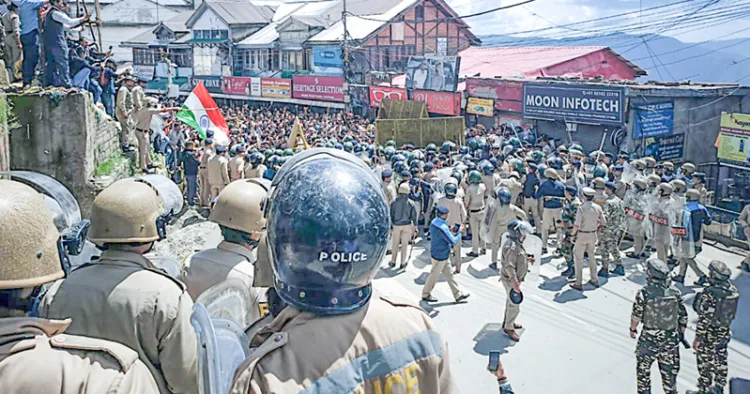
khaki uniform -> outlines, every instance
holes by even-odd
[[[161,110],[156,109],[143,108],[135,112],[134,116],[136,124],[135,127],[136,129],[135,134],[138,142],[139,168],[142,170],[146,170],[152,163],[150,156],[150,133],[152,116],[161,113]]]
[[[189,321],[193,303],[183,284],[159,270],[146,258],[136,253],[112,250],[102,252],[99,263],[82,266],[71,273],[66,279],[56,282],[47,293],[39,306],[40,316],[47,318],[72,318],[69,333],[118,342],[136,351],[141,361],[147,366],[157,383],[161,393],[198,393],[197,362],[197,337]]]
[[[649,219],[652,219],[652,216],[659,219],[664,219],[668,222],[666,225],[657,223],[656,221],[652,220],[653,232],[652,244],[657,253],[657,257],[666,263],[668,256],[667,251],[671,244],[671,233],[669,224],[667,210],[668,210],[672,199],[668,196],[663,197],[659,197],[657,208],[659,209],[649,215]]]
[[[19,43],[20,39],[20,20],[18,14],[14,12],[9,12],[2,16],[2,23],[5,34],[4,45],[4,53],[5,67],[13,71],[8,75],[11,82],[15,79],[15,66],[18,61],[21,60],[22,53],[22,49]]]
[[[120,145],[124,147],[129,145],[130,138],[133,132],[135,124],[131,116],[134,111],[134,107],[132,94],[126,85],[122,85],[117,93],[115,106],[116,104],[115,112],[116,118],[119,122],[121,127],[120,138]]]
[[[228,160],[224,155],[216,154],[208,161],[207,170],[207,178],[210,189],[210,201],[213,201],[230,181],[228,170]]]
[[[738,220],[740,225],[743,227],[743,231],[746,238],[746,240],[750,241],[750,204],[744,206],[741,212]],[[750,254],[748,254],[742,262],[746,264],[750,263]]]
[[[487,195],[487,190],[485,184],[481,184],[470,185],[465,196],[464,195],[463,201],[469,213],[469,219],[470,229],[472,236],[472,250],[475,254],[479,252],[479,248],[484,249],[486,248],[486,241],[480,239],[480,233],[481,223],[484,217],[485,211],[485,199]]]
[[[136,85],[131,89],[134,111],[135,113],[146,107],[146,103],[145,100],[146,96],[144,91],[142,87],[138,85]]]
[[[507,205],[505,206],[499,206],[495,209],[489,231],[492,237],[492,243],[491,262],[496,264],[502,236],[507,231],[507,227],[510,222],[515,219],[527,220],[526,214],[519,208],[514,205]]]
[[[256,334],[251,341],[251,346],[258,346],[237,370],[230,394],[269,393],[351,393],[368,394],[401,393],[450,394],[458,392],[451,375],[447,345],[424,310],[409,302],[382,297],[371,301],[365,306],[353,313],[320,318],[292,307],[285,308],[271,323]]]
[[[392,183],[386,183],[381,181],[381,186],[386,198],[386,203],[387,203],[389,207],[390,205],[396,198],[397,193],[396,192],[395,188]]]
[[[139,360],[136,352],[119,343],[98,339],[64,334],[71,320],[58,321],[26,317],[0,318],[0,393],[33,393],[90,394],[108,393],[117,394],[158,394],[159,390],[148,368]]]
[[[229,177],[230,181],[232,181],[245,178],[244,170],[245,166],[244,158],[239,155],[229,159],[228,165],[229,173]]]
[[[528,271],[528,261],[526,253],[521,243],[513,240],[510,240],[502,246],[501,281],[505,288],[506,292],[506,303],[503,328],[507,330],[513,330],[516,319],[520,312],[520,305],[511,302],[510,291],[516,282],[523,282]]]
[[[457,195],[453,200],[446,197],[440,198],[437,203],[437,206],[444,206],[448,208],[449,212],[446,221],[446,223],[450,229],[456,224],[462,225],[466,221],[467,215],[466,209],[461,199]],[[454,263],[457,271],[459,271],[462,263],[461,252],[461,240],[453,246]]]
[[[590,280],[598,283],[597,268],[595,252],[597,241],[597,231],[599,227],[607,225],[606,219],[600,206],[590,201],[586,201],[578,208],[574,225],[578,227],[577,237],[574,246],[574,250],[576,285],[582,285],[582,276],[584,252],[588,252],[590,275]]]
[[[247,161],[244,168],[244,177],[249,179],[256,178],[262,178],[267,168],[264,164],[260,164],[255,168]]]
[[[185,259],[182,267],[180,280],[187,286],[187,290],[194,302],[204,292],[210,288],[229,279],[239,279],[245,284],[249,292],[250,297],[248,301],[250,321],[255,322],[268,313],[268,307],[266,295],[268,289],[253,286],[255,274],[255,258],[252,252],[243,246],[225,241],[223,241],[214,249],[204,250],[190,255]]]
[[[201,205],[205,207],[209,206],[211,201],[210,194],[210,186],[208,178],[208,163],[215,154],[215,152],[212,148],[208,148],[204,147],[200,162],[198,175],[200,187],[200,193]]]

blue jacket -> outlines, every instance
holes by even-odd
[[[692,240],[696,241],[700,239],[703,224],[708,225],[712,223],[711,215],[705,207],[696,201],[691,201],[686,204],[684,209],[690,214],[690,228]]]
[[[523,197],[528,198],[535,198],[535,194],[536,188],[540,183],[539,179],[536,174],[532,173],[528,173],[526,176],[525,182],[523,186],[523,189],[522,193]]]
[[[184,167],[185,175],[197,175],[199,171],[200,161],[195,158],[195,152],[189,151],[184,151],[182,154],[181,161]]]
[[[560,197],[564,198],[565,188],[564,184],[557,180],[544,180],[539,187],[536,192],[536,199],[542,199],[546,196],[556,197]],[[558,208],[562,208],[562,199],[553,198],[548,201],[543,201],[544,208],[549,208],[553,209]]]
[[[430,224],[431,248],[431,257],[436,260],[443,261],[449,258],[452,247],[462,239],[462,234],[460,231],[455,235],[452,234],[446,222],[441,217],[436,217]]]
[[[95,69],[89,62],[89,61],[80,57],[76,55],[70,59],[70,75],[75,76],[80,70],[85,69],[89,69],[93,75]]]

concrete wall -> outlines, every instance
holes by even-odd
[[[6,171],[10,169],[9,144],[9,138],[8,125],[9,111],[10,111],[5,94],[0,94],[0,171]]]
[[[10,164],[12,169],[37,171],[52,176],[70,189],[79,202],[83,215],[87,217],[97,189],[91,181],[96,167],[110,157],[118,148],[118,139],[119,127],[115,121],[106,120],[102,112],[96,110],[89,93],[75,93],[57,96],[60,92],[48,93],[40,95],[8,95],[18,122],[10,133]]]

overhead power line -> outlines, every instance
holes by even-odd
[[[441,22],[450,20],[467,19],[488,14],[520,6],[534,2],[535,0],[527,0],[506,6],[502,6],[479,12],[460,16],[440,18],[428,20],[419,20],[419,22]],[[360,19],[381,22],[388,22],[391,20],[386,20],[364,16],[356,15],[347,11],[347,14]]]

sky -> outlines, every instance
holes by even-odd
[[[522,31],[540,29],[552,26],[574,23],[642,9],[646,9],[665,4],[669,4],[685,0],[537,0],[529,4],[477,17],[466,19],[475,34],[479,35],[500,34],[510,34]],[[684,42],[697,42],[716,39],[750,38],[750,16],[746,16],[734,21],[722,22],[716,26],[710,26],[686,32],[667,30],[662,34],[672,36]],[[679,13],[673,19],[679,23],[681,15],[689,19],[689,13],[694,12],[696,17],[710,13],[724,12],[728,15],[750,15],[750,7],[745,0],[692,0],[669,9]],[[446,0],[459,15],[466,15],[501,6],[516,4],[523,0]],[[631,23],[635,27],[642,21],[647,24],[648,17],[639,19],[636,15],[625,17],[619,17],[620,23]],[[556,29],[547,33],[557,37],[562,34],[573,35],[587,35],[592,33]],[[734,9],[716,9],[719,7],[744,7],[743,12],[733,13]],[[597,28],[593,25],[586,25],[585,29]],[[630,34],[639,34],[634,27]],[[742,29],[748,30],[729,35]],[[533,33],[536,37],[543,33]],[[626,18],[633,22],[622,20]]]

